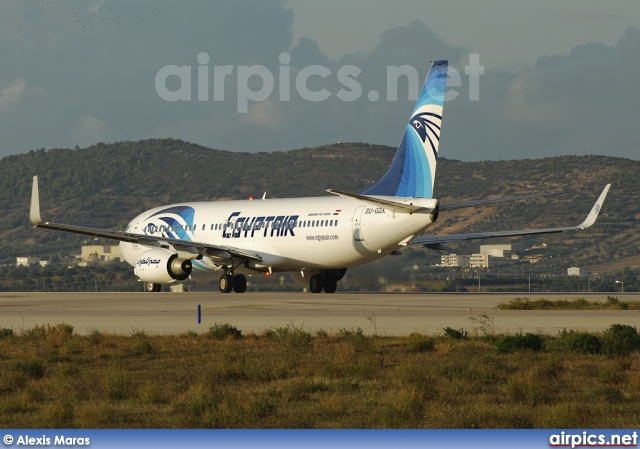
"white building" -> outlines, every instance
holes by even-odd
[[[16,260],[16,265],[19,266],[27,266],[27,267],[32,264],[38,264],[42,261],[39,257],[27,256],[25,257],[17,257]]]
[[[446,267],[469,267],[470,263],[470,255],[464,255],[451,254],[447,255],[441,255],[441,266]]]
[[[489,255],[485,254],[472,254],[470,257],[470,267],[473,268],[488,268],[489,266]]]
[[[523,244],[497,244],[493,245],[480,245],[480,254],[488,255],[494,257],[511,257],[515,254],[520,254],[524,253],[525,249]]]
[[[107,245],[83,245],[81,248],[81,256],[75,256],[79,258],[83,261],[111,261],[116,260],[122,261],[123,259],[118,245],[109,246]]]
[[[567,275],[570,276],[578,276],[582,277],[587,276],[588,272],[586,268],[580,267],[571,267],[567,269]]]

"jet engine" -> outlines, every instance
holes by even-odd
[[[192,260],[179,258],[177,254],[171,252],[165,249],[157,248],[159,249],[152,249],[143,253],[137,261],[134,273],[138,278],[144,282],[158,283],[159,284],[186,280],[192,272]]]

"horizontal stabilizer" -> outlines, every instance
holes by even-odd
[[[325,191],[343,197],[347,197],[356,199],[378,205],[381,205],[389,207],[398,211],[406,212],[411,214],[419,211],[428,210],[430,209],[420,206],[393,201],[359,194],[355,194],[332,189],[328,189]]]

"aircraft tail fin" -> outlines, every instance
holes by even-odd
[[[378,181],[361,192],[361,194],[407,197],[432,198],[441,127],[448,66],[448,61],[440,60],[433,63],[405,131],[391,166],[385,175]]]

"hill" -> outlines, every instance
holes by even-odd
[[[153,139],[144,141],[96,145],[88,148],[39,150],[0,159],[0,262],[14,262],[17,255],[48,256],[78,252],[84,237],[32,229],[27,219],[32,175],[39,174],[43,217],[49,220],[83,225],[123,229],[130,219],[146,208],[174,202],[237,199],[252,196],[284,197],[322,195],[327,187],[356,192],[383,175],[393,157],[395,148],[358,143],[343,143],[283,152],[239,153],[216,150],[173,139]],[[439,159],[435,193],[444,202],[543,192],[563,191],[565,195],[539,200],[445,213],[428,232],[445,233],[576,224],[584,218],[604,185],[611,181],[613,185],[598,223],[587,232],[526,238],[527,247],[542,242],[548,243],[547,257],[539,269],[554,270],[573,265],[606,267],[611,261],[624,266],[626,260],[637,261],[639,245],[640,161],[600,156],[563,156],[533,160],[465,162]],[[476,252],[479,242],[456,245],[456,251],[462,253]],[[420,253],[419,258],[434,261],[440,256],[436,252]]]

